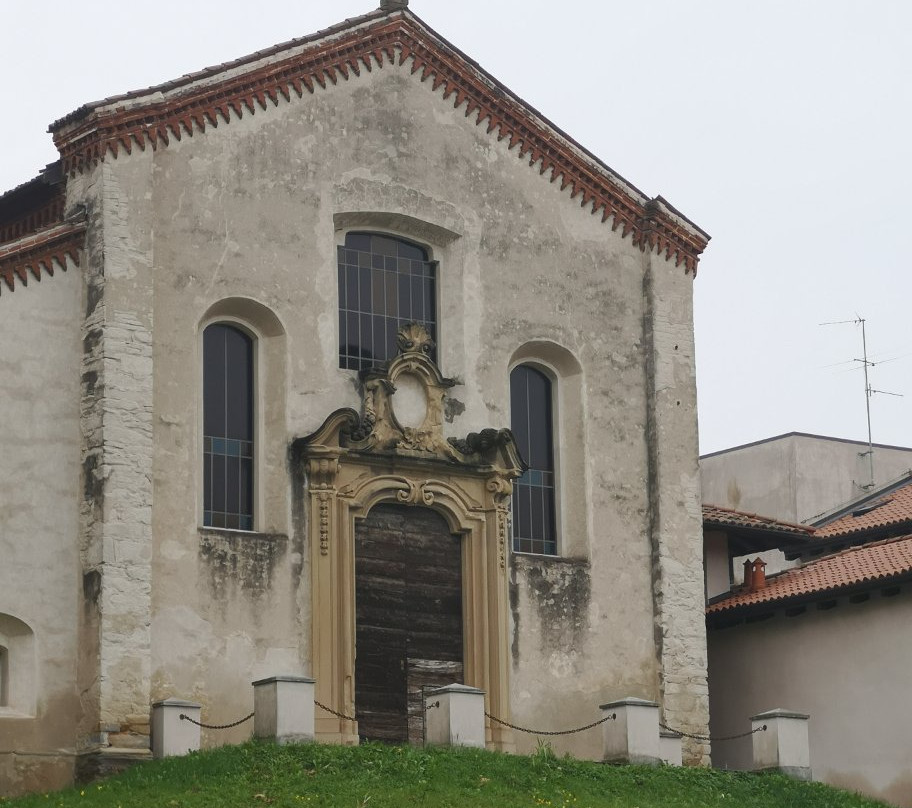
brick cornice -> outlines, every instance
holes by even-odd
[[[124,152],[166,147],[173,141],[192,136],[272,105],[314,92],[389,65],[405,66],[433,91],[442,90],[443,97],[498,140],[509,139],[509,148],[563,190],[570,188],[570,197],[642,249],[657,252],[695,275],[698,261],[709,237],[660,200],[646,199],[433,32],[408,12],[380,17],[375,23],[356,26],[290,57],[253,65],[242,73],[212,81],[218,72],[203,74],[208,81],[151,94],[148,104],[131,95],[130,105],[117,105],[118,98],[100,103],[70,123],[67,118],[53,129],[65,172],[73,174]]]
[[[0,293],[15,291],[17,283],[26,286],[30,277],[39,282],[42,278],[42,273],[53,276],[56,266],[66,272],[68,258],[78,266],[80,259],[80,253],[84,245],[86,226],[84,222],[69,222],[48,228],[16,241],[0,246]]]

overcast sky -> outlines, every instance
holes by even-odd
[[[866,440],[865,397],[861,365],[861,330],[855,323],[820,327],[819,323],[865,317],[873,387],[902,397],[876,393],[872,399],[873,441],[912,446],[912,260],[909,239],[912,190],[912,45],[912,4],[904,0],[643,0],[631,4],[603,0],[411,0],[410,9],[646,194],[663,196],[713,236],[694,283],[701,446],[704,453],[795,430]],[[83,103],[160,82],[320,29],[375,8],[374,0],[158,1],[139,5],[102,0],[16,3],[16,14],[5,13],[0,48],[0,191],[29,179],[56,156],[46,125]]]

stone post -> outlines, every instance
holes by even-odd
[[[812,779],[812,771],[810,765],[808,729],[808,715],[781,709],[776,709],[750,717],[752,729],[756,730],[765,725],[766,729],[753,734],[753,762],[755,771],[776,771],[800,780],[808,781]]]
[[[254,692],[254,737],[272,739],[280,744],[310,742],[314,741],[314,716],[315,712],[314,695],[314,679],[290,676],[276,676],[253,682]]]
[[[200,727],[179,717],[184,714],[195,721],[200,721],[201,711],[201,704],[170,698],[152,704],[152,752],[154,758],[185,755],[200,748]]]
[[[445,687],[428,691],[425,696],[426,740],[427,745],[460,746],[485,748],[485,738],[484,691],[460,684],[453,684]]]
[[[682,766],[682,737],[679,733],[671,731],[661,731],[659,741],[660,757],[664,763],[674,766]]]
[[[604,716],[608,714],[616,714],[616,719],[603,722],[603,760],[608,763],[627,764],[657,765],[661,762],[659,734],[659,708],[657,703],[635,698],[628,698],[599,706]]]

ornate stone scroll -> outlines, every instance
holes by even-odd
[[[463,574],[464,672],[466,684],[485,690],[493,713],[509,721],[509,610],[507,570],[512,481],[525,470],[509,430],[486,429],[460,440],[448,440],[443,433],[446,394],[455,383],[442,375],[430,356],[434,345],[424,326],[410,322],[398,332],[400,354],[386,365],[361,373],[361,412],[343,408],[331,414],[316,432],[291,444],[291,460],[305,471],[308,501],[307,534],[310,543],[312,608],[312,675],[316,682],[317,700],[344,715],[355,715],[353,682],[355,649],[354,568],[355,524],[381,501],[436,509],[446,520],[452,533],[462,537]],[[315,727],[319,740],[357,744],[357,724],[318,710]],[[486,728],[489,745],[509,752],[514,746],[510,729],[493,723]]]

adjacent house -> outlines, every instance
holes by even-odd
[[[707,454],[700,458],[703,502],[758,514],[793,523],[814,523],[834,508],[853,501],[912,471],[912,448],[857,441],[799,432],[793,432]]]
[[[421,687],[457,680],[484,689],[490,714],[519,726],[557,730],[591,722],[601,702],[632,695],[657,700],[665,722],[699,737],[709,728],[691,286],[709,236],[661,197],[646,195],[514,94],[399,2],[384,0],[382,8],[334,27],[161,85],[85,104],[49,126],[60,157],[35,179],[0,196],[0,394],[8,427],[0,437],[0,795],[58,786],[149,757],[149,704],[172,695],[202,703],[206,723],[229,723],[251,711],[251,680],[284,673],[316,678],[318,739],[351,744],[362,738],[416,740]],[[528,750],[535,740],[493,720],[486,729],[491,748]],[[554,741],[556,750],[595,758],[602,748],[598,730]],[[203,733],[204,745],[241,741],[252,731],[246,725]],[[687,739],[685,760],[707,764],[708,743]]]
[[[908,742],[912,711],[907,696],[912,660],[912,475],[907,475],[831,515],[822,525],[811,528],[704,506],[707,543],[707,613],[711,726],[713,736],[735,735],[749,727],[748,717],[775,706],[809,714],[811,765],[815,779],[862,792],[907,807],[912,805],[912,753]],[[751,738],[713,744],[713,766],[746,770],[751,766]],[[768,576],[758,553],[775,546],[796,566]],[[724,560],[743,569],[743,577],[736,582],[733,567],[728,588],[723,579]]]

